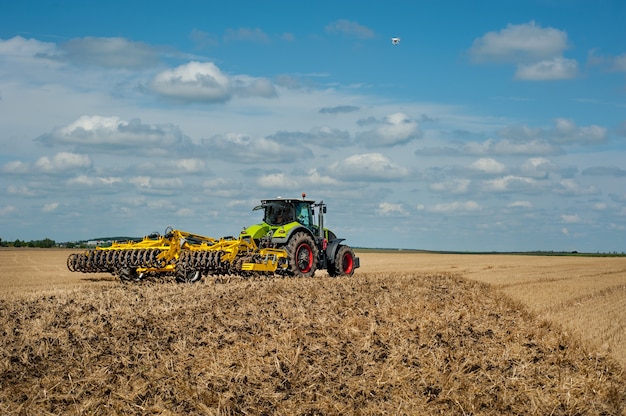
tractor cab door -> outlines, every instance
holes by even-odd
[[[301,224],[309,229],[313,229],[314,224],[313,221],[313,215],[310,203],[302,202],[295,202],[296,216],[296,220]]]

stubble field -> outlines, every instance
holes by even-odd
[[[0,258],[0,414],[251,414],[255,415],[424,414],[576,414],[623,415],[626,408],[626,258],[543,257],[496,255],[457,255],[405,253],[360,253],[362,266],[352,278],[333,279],[320,272],[312,279],[227,279],[219,284],[210,278],[190,286],[167,281],[122,284],[111,275],[70,273],[65,267],[68,250],[3,249]]]

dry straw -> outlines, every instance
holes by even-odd
[[[620,415],[626,407],[625,377],[621,367],[610,358],[588,350],[553,324],[539,320],[514,301],[488,286],[445,273],[397,273],[363,273],[348,279],[334,279],[323,276],[310,279],[232,279],[224,284],[208,280],[193,286],[154,281],[136,285],[105,284],[19,297],[8,297],[0,301],[0,415],[79,414],[336,415],[493,414]]]

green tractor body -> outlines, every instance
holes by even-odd
[[[252,239],[259,248],[273,248],[286,250],[288,254],[288,266],[285,271],[290,275],[310,277],[319,269],[326,269],[331,276],[351,276],[360,265],[359,258],[355,256],[353,250],[348,246],[341,244],[344,239],[337,238],[333,232],[324,227],[324,215],[326,211],[326,206],[322,201],[318,203],[312,200],[306,200],[303,195],[303,199],[280,198],[263,200],[254,210],[264,210],[263,221],[245,228],[240,235],[241,239]],[[315,221],[315,212],[317,208],[317,221]]]

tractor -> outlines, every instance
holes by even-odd
[[[339,238],[331,231],[324,227],[324,215],[327,211],[326,204],[322,201],[318,203],[312,200],[306,200],[306,195],[302,194],[302,199],[279,198],[262,200],[260,205],[256,206],[253,210],[264,210],[263,221],[243,229],[239,238],[248,241],[253,240],[259,249],[283,249],[287,256],[282,258],[283,268],[277,268],[290,276],[312,277],[318,269],[327,269],[329,276],[351,276],[360,265],[359,260],[349,246],[340,243],[346,239]],[[316,208],[317,209],[317,223],[314,222]]]
[[[351,276],[361,264],[350,247],[341,243],[345,239],[337,238],[335,234],[324,227],[324,217],[326,206],[323,201],[316,203],[303,194],[301,199],[280,198],[263,200],[254,210],[264,210],[263,221],[243,229],[238,238],[232,237],[212,238],[167,227],[164,235],[153,233],[139,241],[115,242],[109,247],[100,247],[80,253],[71,254],[66,261],[69,271],[87,273],[108,272],[118,276],[124,282],[141,280],[148,276],[174,276],[178,282],[194,283],[204,276],[237,275],[248,277],[263,275],[270,276],[275,274],[298,277],[312,277],[317,270],[326,269],[331,277]],[[317,208],[317,223],[314,221]]]

